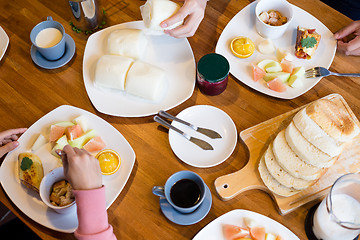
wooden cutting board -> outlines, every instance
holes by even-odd
[[[353,142],[347,145],[339,157],[338,161],[332,166],[328,170],[319,180],[316,184],[290,197],[282,197],[271,192],[263,183],[258,170],[258,164],[261,157],[269,145],[280,131],[288,126],[294,115],[306,105],[281,115],[240,132],[240,137],[244,142],[248,148],[250,157],[248,163],[239,171],[226,175],[220,177],[215,180],[215,188],[220,197],[224,200],[228,200],[245,191],[253,189],[258,189],[266,191],[274,200],[278,207],[280,214],[284,215],[294,210],[298,207],[311,201],[317,200],[325,195],[329,192],[331,186],[337,178],[347,173],[360,172],[360,136],[357,136]],[[333,101],[340,107],[346,109],[360,127],[360,123],[342,96],[338,94],[332,94],[323,98]]]

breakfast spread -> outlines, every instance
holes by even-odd
[[[261,177],[265,185],[273,192],[284,197],[293,195],[312,185],[334,164],[345,145],[353,140],[360,132],[360,128],[349,114],[346,109],[340,107],[330,100],[326,99],[320,99],[309,105],[301,110],[293,117],[292,121],[286,128],[279,132],[273,141],[268,147],[263,156],[261,157],[258,169]]]
[[[180,21],[172,25],[165,28],[162,28],[160,25],[161,22],[167,19],[176,13],[180,8],[178,4],[169,0],[147,0],[145,4],[140,7],[141,15],[143,19],[144,24],[149,31],[145,31],[150,34],[162,34],[165,29],[169,30],[181,25],[184,21]]]
[[[39,192],[39,189],[41,181],[44,176],[44,173],[42,163],[39,157],[36,155],[32,153],[28,152],[25,152],[18,155],[18,172],[20,181],[27,187],[36,191]]]
[[[315,29],[308,29],[301,27],[297,26],[297,34],[295,48],[295,56],[299,58],[306,59],[311,59],[311,58],[314,54],[319,44],[321,37],[321,35],[317,33]]]
[[[280,26],[286,23],[287,21],[287,17],[283,16],[279,11],[275,10],[269,10],[268,12],[264,11],[260,13],[259,18],[266,24],[273,26]]]
[[[74,194],[73,196],[72,188],[69,182],[65,180],[60,180],[62,181],[55,182],[52,187],[50,192],[51,192],[49,199],[50,199],[50,203],[54,205],[55,206],[59,206],[61,207],[66,206],[72,203],[75,199]]]

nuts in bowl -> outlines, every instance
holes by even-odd
[[[63,167],[59,167],[51,171],[47,174],[45,176],[42,180],[40,186],[40,196],[43,202],[50,208],[59,213],[63,214],[72,212],[76,211],[75,199],[72,193],[72,187],[65,179]]]
[[[275,39],[281,37],[284,33],[292,20],[293,16],[293,10],[291,5],[285,0],[260,0],[257,4],[255,10],[256,19],[255,20],[255,26],[257,31],[262,37],[271,39]]]

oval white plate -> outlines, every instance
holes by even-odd
[[[216,47],[216,52],[226,57],[230,64],[230,72],[233,76],[246,85],[262,93],[275,97],[283,99],[293,99],[305,93],[317,84],[321,78],[317,78],[305,79],[303,87],[297,88],[292,88],[288,86],[285,92],[277,92],[269,89],[263,80],[257,82],[253,82],[251,63],[257,63],[265,59],[271,59],[276,60],[275,53],[270,55],[264,55],[257,51],[249,58],[241,59],[234,56],[229,48],[231,40],[238,36],[245,36],[250,38],[256,45],[264,39],[258,34],[255,28],[255,8],[257,1],[254,1],[235,15],[227,25],[221,34]],[[327,27],[314,17],[305,11],[293,5],[292,4],[294,15],[293,19],[284,35],[278,39],[273,40],[275,46],[283,49],[292,54],[295,60],[293,62],[295,66],[302,66],[306,69],[318,66],[329,68],[333,60],[336,50],[336,41],[333,37],[333,35]],[[322,36],[317,50],[311,60],[298,59],[294,56],[295,48],[297,26],[308,28],[315,28],[317,32]]]
[[[203,140],[209,143],[215,150],[203,150],[173,130],[169,130],[169,141],[172,149],[176,156],[184,162],[192,166],[202,168],[215,166],[226,160],[232,154],[237,142],[237,132],[236,127],[233,121],[225,112],[218,108],[206,105],[196,105],[186,109],[179,113],[176,117],[191,123],[196,126],[211,129],[219,133],[223,138],[212,139],[202,134],[197,132],[191,128],[175,121],[172,122],[172,125],[192,136]]]
[[[9,43],[9,38],[6,33],[0,25],[0,60],[1,60],[5,53]]]
[[[235,209],[217,218],[204,227],[192,240],[225,240],[223,233],[223,224],[229,224],[244,227],[246,226],[243,220],[245,218],[249,218],[253,220],[260,226],[264,227],[267,233],[269,232],[274,234],[281,235],[282,239],[291,240],[300,240],[297,236],[284,226],[276,221],[270,218],[260,214],[247,210]]]
[[[147,116],[155,114],[160,110],[168,110],[180,104],[188,99],[192,95],[195,84],[195,61],[191,47],[186,38],[182,39],[177,39],[166,35],[158,36],[148,36],[148,46],[143,61],[159,67],[166,71],[166,84],[164,93],[159,102],[153,102],[134,96],[123,91],[119,91],[95,87],[94,83],[95,67],[97,61],[102,55],[106,54],[107,40],[108,35],[114,30],[126,28],[143,29],[144,25],[142,21],[129,22],[109,27],[90,36],[85,47],[83,63],[83,77],[86,90],[89,97],[92,103],[98,111],[110,115],[124,117],[138,117]]]
[[[78,225],[78,221],[76,212],[69,214],[59,214],[49,208],[41,201],[40,196],[36,192],[25,187],[20,181],[18,177],[17,162],[18,155],[22,152],[31,151],[31,147],[34,142],[40,133],[47,137],[50,125],[62,121],[71,121],[80,115],[84,115],[88,121],[89,129],[95,129],[98,135],[102,137],[107,147],[118,152],[121,158],[121,165],[119,170],[112,175],[107,176],[103,176],[103,183],[106,187],[106,207],[108,208],[115,200],[125,185],[131,173],[135,160],[135,153],[125,138],[111,125],[99,117],[87,111],[72,106],[64,105],[53,110],[38,120],[19,138],[20,146],[5,157],[0,169],[0,177],[1,183],[5,191],[14,204],[24,213],[33,220],[44,226],[57,231],[70,233],[75,231]],[[49,142],[33,153],[39,156],[42,161],[44,170],[44,175],[54,168],[61,166],[61,160],[55,157],[50,153],[51,147]]]

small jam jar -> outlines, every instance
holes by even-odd
[[[197,81],[199,89],[205,94],[213,96],[221,93],[225,90],[227,86],[229,70],[230,68],[229,63],[225,57],[219,54],[215,53],[211,53],[202,57],[199,61],[197,67]]]

